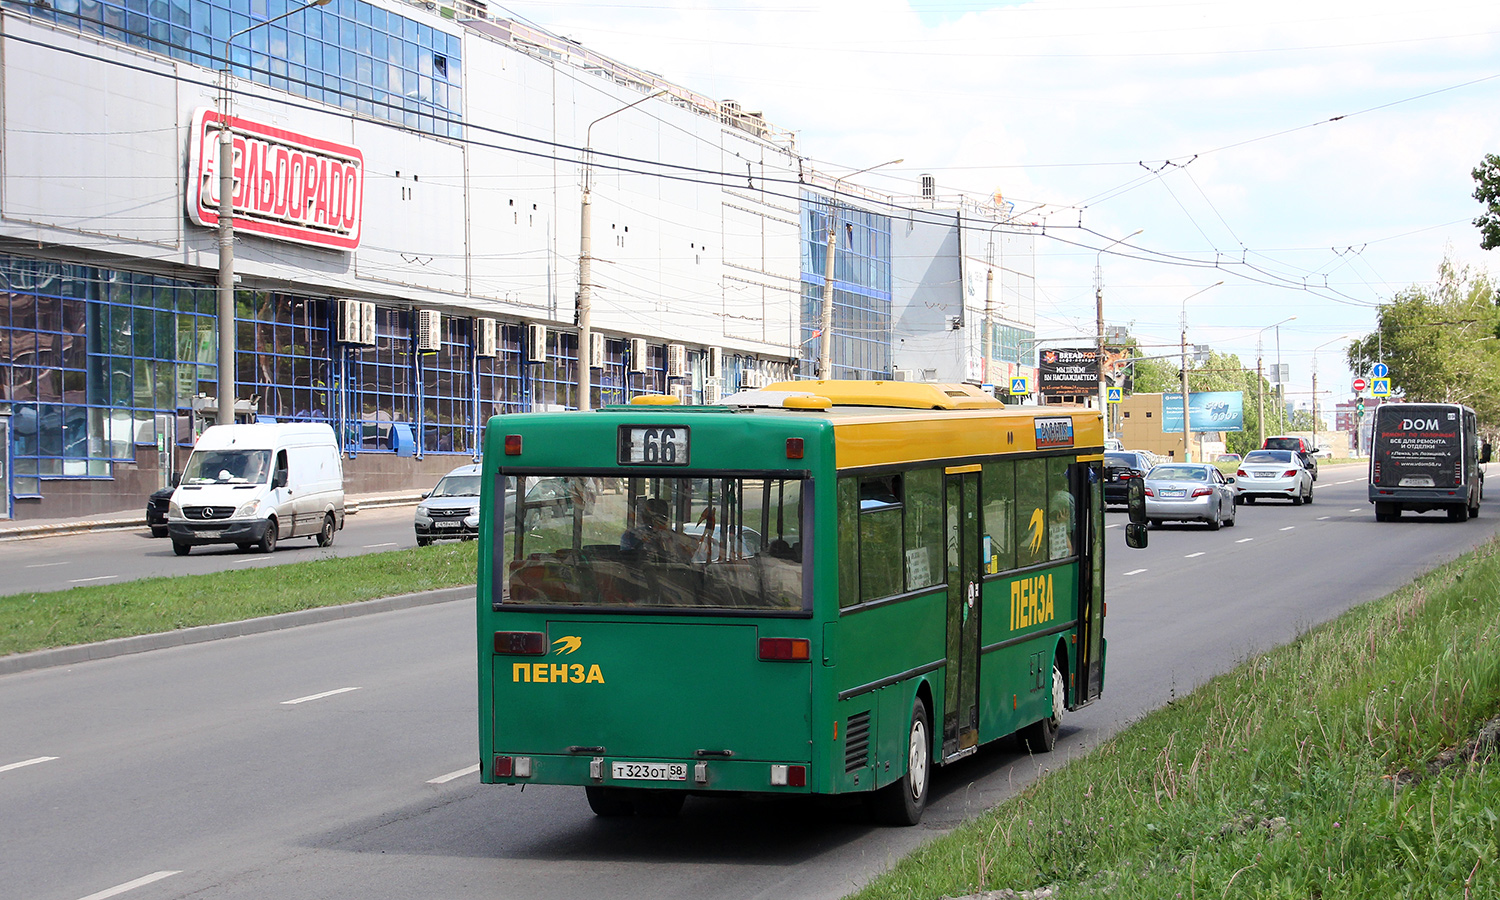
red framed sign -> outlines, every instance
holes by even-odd
[[[360,243],[365,175],[363,156],[358,148],[299,134],[241,118],[228,117],[233,143],[234,190],[233,201],[235,230],[293,242],[347,251],[356,249]],[[204,108],[195,111],[189,149],[189,177],[186,202],[189,219],[198,226],[215,227],[219,222],[219,140],[225,117],[213,110]]]

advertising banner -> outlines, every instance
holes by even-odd
[[[1243,392],[1190,392],[1190,423],[1193,432],[1243,431]],[[1162,414],[1161,429],[1163,433],[1179,433],[1183,432],[1182,397],[1180,393],[1162,394]]]
[[[355,250],[360,244],[364,179],[363,157],[360,149],[231,116],[228,123],[232,131],[234,192],[232,199],[235,230],[306,244],[342,250]],[[213,228],[219,221],[219,140],[225,117],[205,107],[196,111],[189,147],[187,210],[192,223]]]
[[[1078,395],[1097,394],[1099,387],[1099,355],[1096,347],[1078,348],[1050,348],[1039,351],[1038,382],[1038,392],[1048,396]]]

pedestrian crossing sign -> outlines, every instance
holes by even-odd
[[[1373,378],[1371,381],[1371,394],[1376,397],[1386,397],[1390,395],[1390,378]]]
[[[1107,403],[1122,403],[1122,388],[1116,387],[1107,387]]]
[[[1010,377],[1010,382],[1009,393],[1012,395],[1023,395],[1031,393],[1029,382],[1031,380],[1026,376]]]

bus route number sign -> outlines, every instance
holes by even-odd
[[[653,425],[649,426],[620,426],[618,462],[622,465],[668,466],[686,466],[689,462],[689,431],[686,427]]]
[[[1035,418],[1035,444],[1037,449],[1068,448],[1074,446],[1074,431],[1072,417]]]

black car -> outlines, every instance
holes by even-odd
[[[1106,505],[1126,505],[1128,484],[1131,479],[1144,477],[1152,466],[1152,461],[1146,453],[1139,451],[1109,451],[1104,454],[1104,497]]]
[[[1311,474],[1313,482],[1317,480],[1318,474],[1318,467],[1316,453],[1320,448],[1314,446],[1309,440],[1294,436],[1274,436],[1265,438],[1261,449],[1276,450],[1288,450],[1296,453],[1304,466]]]
[[[178,477],[174,476],[172,485],[160,489],[152,493],[148,499],[145,516],[147,525],[149,526],[152,537],[166,537],[168,533],[167,515],[171,497],[175,489]]]

